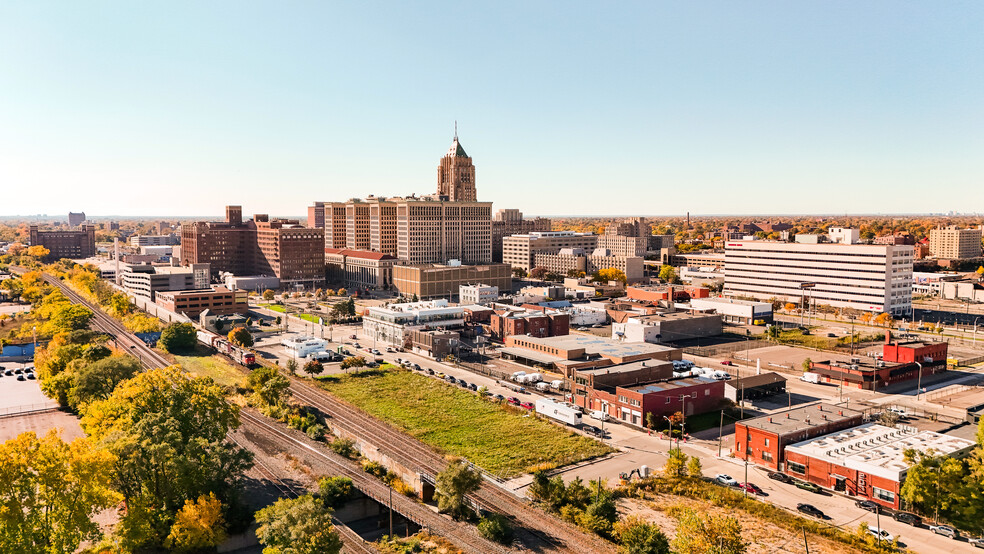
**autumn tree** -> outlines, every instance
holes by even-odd
[[[741,526],[736,518],[724,515],[712,515],[690,508],[683,508],[677,516],[678,522],[677,534],[671,543],[674,551],[678,554],[742,554],[746,552],[748,543],[743,540]]]
[[[698,456],[695,455],[690,457],[687,463],[687,472],[688,476],[694,478],[699,479],[703,477],[703,470],[701,461]]]
[[[614,531],[619,543],[619,553],[624,554],[671,554],[669,541],[657,524],[648,522],[638,516],[631,516],[616,523],[614,527]]]
[[[98,540],[101,534],[98,525],[92,518],[97,513],[116,504],[119,496],[109,487],[114,456],[105,451],[95,448],[88,439],[80,438],[66,444],[53,429],[40,439],[32,432],[24,433],[0,445],[0,542],[4,552],[58,554],[76,551],[82,542]]]
[[[82,419],[83,429],[116,457],[112,478],[114,486],[123,496],[130,508],[121,520],[119,534],[129,549],[138,550],[162,545],[169,535],[178,512],[187,502],[212,493],[226,506],[232,505],[244,471],[251,466],[251,455],[228,439],[228,433],[239,425],[238,407],[227,403],[224,390],[208,378],[192,378],[175,365],[167,368],[146,371],[119,385],[107,399],[93,402]]]
[[[533,267],[529,272],[529,277],[536,280],[544,280],[544,279],[548,272],[547,268],[541,267]]]
[[[679,449],[671,449],[668,454],[668,457],[664,467],[664,475],[675,477],[683,476],[687,465],[688,456]]]
[[[270,289],[268,289],[263,292],[262,297],[264,300],[269,302],[274,300],[275,296],[275,292]]]
[[[604,268],[599,270],[593,274],[593,279],[596,281],[605,282],[616,281],[624,283],[627,281],[626,274],[621,269],[609,267],[610,268]]]
[[[359,356],[354,357],[348,357],[343,360],[341,364],[341,369],[346,370],[344,369],[365,367],[366,361],[363,357]]]
[[[316,360],[309,360],[304,366],[304,371],[312,375],[319,375],[324,372],[324,367],[320,361]]]
[[[197,497],[196,501],[187,500],[184,506],[179,510],[171,527],[170,532],[165,542],[165,546],[172,552],[197,552],[216,548],[226,539],[225,522],[223,515],[223,505],[213,493]]]
[[[111,356],[84,365],[75,372],[74,385],[68,393],[68,404],[76,411],[94,401],[108,398],[118,384],[136,375],[142,369],[139,361],[129,356]]]
[[[246,328],[237,326],[228,333],[228,338],[231,343],[241,347],[251,347],[254,343],[252,336]]]
[[[481,474],[462,459],[457,459],[450,462],[446,468],[437,475],[435,496],[437,500],[440,512],[449,514],[456,519],[465,519],[471,515],[471,510],[465,500],[466,495],[477,491],[481,484],[482,480]]]
[[[48,257],[48,255],[52,252],[39,244],[35,244],[37,245],[27,247],[27,255],[38,260]]]
[[[253,390],[253,396],[260,404],[268,406],[283,406],[291,396],[289,380],[278,372],[276,368],[266,367],[260,367],[250,372],[246,379],[246,386]],[[288,369],[292,360],[288,360]]]
[[[256,513],[255,519],[260,525],[256,532],[259,542],[265,546],[263,554],[336,554],[341,551],[342,543],[340,537],[333,525],[331,518],[332,510],[309,494],[292,499],[281,499]]]
[[[675,283],[680,282],[675,268],[664,263],[661,267],[658,275],[659,279],[667,283]]]

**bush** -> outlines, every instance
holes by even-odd
[[[326,477],[320,479],[318,482],[319,491],[318,495],[327,508],[338,509],[352,496],[353,486],[352,480],[346,477]]]
[[[364,460],[362,464],[362,468],[365,472],[374,476],[378,478],[383,479],[388,472],[387,468],[380,463],[368,460]]]
[[[319,441],[324,440],[326,427],[318,423],[310,425],[305,431],[309,438]]]
[[[478,530],[481,535],[488,540],[502,544],[510,544],[513,540],[514,534],[514,530],[511,524],[507,518],[500,514],[492,514],[481,519],[478,524]]]
[[[348,458],[355,458],[357,454],[354,440],[345,438],[338,437],[330,443],[330,447],[335,453]]]

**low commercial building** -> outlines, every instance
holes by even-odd
[[[984,286],[981,282],[970,279],[943,283],[942,286],[941,298],[946,299],[959,300],[973,302],[984,302]]]
[[[325,351],[329,343],[322,339],[311,336],[301,336],[294,336],[283,338],[280,343],[284,348],[286,354],[296,358],[304,358],[310,354]]]
[[[409,347],[408,338],[410,332],[416,330],[459,328],[464,325],[464,309],[457,306],[450,306],[446,300],[438,300],[396,304],[368,308],[363,315],[363,331],[378,343],[399,347]]]
[[[724,322],[742,325],[763,324],[771,324],[773,320],[772,302],[763,302],[715,297],[713,298],[692,298],[689,303],[693,310],[712,312],[719,314]]]
[[[465,285],[460,285],[458,296],[460,304],[474,304],[483,305],[492,303],[497,301],[499,297],[499,290],[497,286],[482,284],[469,284]]]
[[[402,346],[405,350],[436,359],[443,359],[450,355],[458,354],[458,348],[460,344],[460,333],[455,331],[412,329],[407,332]]]
[[[535,266],[534,259],[537,254],[556,254],[566,248],[579,248],[590,252],[597,247],[598,236],[591,233],[578,233],[570,231],[550,231],[548,232],[537,232],[508,236],[503,238],[503,262],[514,268],[522,269],[528,272]]]
[[[379,290],[388,289],[393,283],[393,268],[398,261],[396,257],[386,253],[338,248],[325,248],[326,277],[329,283],[347,288],[351,290]]]
[[[76,230],[41,230],[38,225],[29,225],[29,238],[31,246],[39,245],[49,250],[49,254],[45,257],[46,261],[58,260],[63,258],[76,259],[81,259],[95,256],[96,252],[95,243],[95,225],[80,224]]]
[[[832,404],[820,403],[801,406],[776,414],[735,422],[735,433],[734,456],[740,459],[778,471],[784,462],[783,454],[787,446],[802,441],[857,426],[862,424],[864,419],[863,412]]]
[[[544,308],[534,309],[523,307],[508,307],[510,308],[496,310],[491,316],[489,326],[491,339],[502,341],[506,337],[513,335],[526,335],[534,337],[551,337],[569,334],[570,318],[568,314],[558,310]]]
[[[397,265],[393,266],[393,286],[404,296],[411,297],[415,295],[418,299],[439,298],[448,298],[459,293],[460,286],[475,283],[480,283],[496,287],[500,291],[512,291],[512,278],[511,269],[507,264],[467,265],[453,262],[448,264]]]
[[[521,335],[515,335],[504,337],[505,347],[500,349],[503,358],[513,360],[530,365],[538,365],[554,369],[571,379],[574,370],[604,367],[645,360],[662,360],[666,361],[682,359],[682,351],[677,348],[646,343],[623,343],[606,338],[577,334],[544,338]]]
[[[710,295],[710,290],[704,287],[688,285],[683,286],[663,285],[635,285],[637,286],[626,286],[626,297],[633,300],[653,302],[667,301],[671,299],[671,295],[673,301],[685,301],[696,298],[708,298]]]
[[[225,287],[216,287],[211,289],[199,290],[180,290],[157,291],[155,301],[158,306],[175,313],[181,313],[190,318],[197,318],[203,311],[208,310],[217,315],[244,314],[248,312],[247,291],[233,291]]]
[[[231,290],[244,290],[251,291],[278,290],[280,286],[280,281],[276,276],[268,275],[238,276],[228,273],[222,273],[219,278],[224,282],[225,286]]]
[[[948,348],[948,343],[942,341],[936,342],[910,341],[893,341],[891,331],[887,331],[881,359],[876,359],[856,357],[825,360],[811,363],[811,371],[819,374],[822,382],[867,390],[876,390],[891,384],[907,381],[918,381],[921,377],[945,371]]]
[[[685,312],[666,312],[630,317],[622,322],[616,322],[612,324],[612,339],[631,343],[644,342],[656,344],[716,336],[723,333],[721,317],[715,314],[693,314]]]
[[[154,301],[158,291],[202,290],[210,288],[209,264],[193,264],[186,267],[145,265],[141,264],[126,264],[121,266],[121,284],[127,291]]]
[[[906,458],[906,452],[914,452],[960,458],[970,453],[977,444],[973,441],[929,431],[921,431],[908,427],[893,428],[871,423],[798,442],[785,447],[785,473],[834,491],[870,500],[893,509],[900,509],[900,489],[912,464]]]
[[[753,400],[785,393],[787,379],[778,373],[771,372],[732,379],[725,382],[725,397],[735,403],[745,400]]]

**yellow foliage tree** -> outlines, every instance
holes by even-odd
[[[187,500],[184,505],[177,513],[165,546],[176,552],[193,552],[216,547],[225,540],[226,536],[224,519],[222,515],[223,507],[221,502],[212,492],[208,496],[202,495],[195,501]]]
[[[787,303],[784,305],[784,309],[789,312],[790,312],[796,309],[796,304],[792,303]]]
[[[37,259],[44,258],[50,254],[50,250],[43,246],[39,245],[35,245],[27,248],[26,254]]]
[[[609,267],[598,270],[596,274],[597,280],[605,282],[614,281],[618,281],[625,283],[627,280],[626,274],[621,269]]]

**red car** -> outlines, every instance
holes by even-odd
[[[728,360],[721,361],[721,365],[732,366],[734,365],[732,361]]]
[[[528,402],[522,402],[519,406],[525,409],[530,410],[534,409],[534,405],[532,403]]]
[[[739,488],[745,490],[750,493],[757,495],[763,495],[764,491],[759,487],[751,483],[746,482],[738,485]]]
[[[520,402],[518,398],[514,397],[509,397],[505,399],[507,403],[513,405],[520,405]]]

